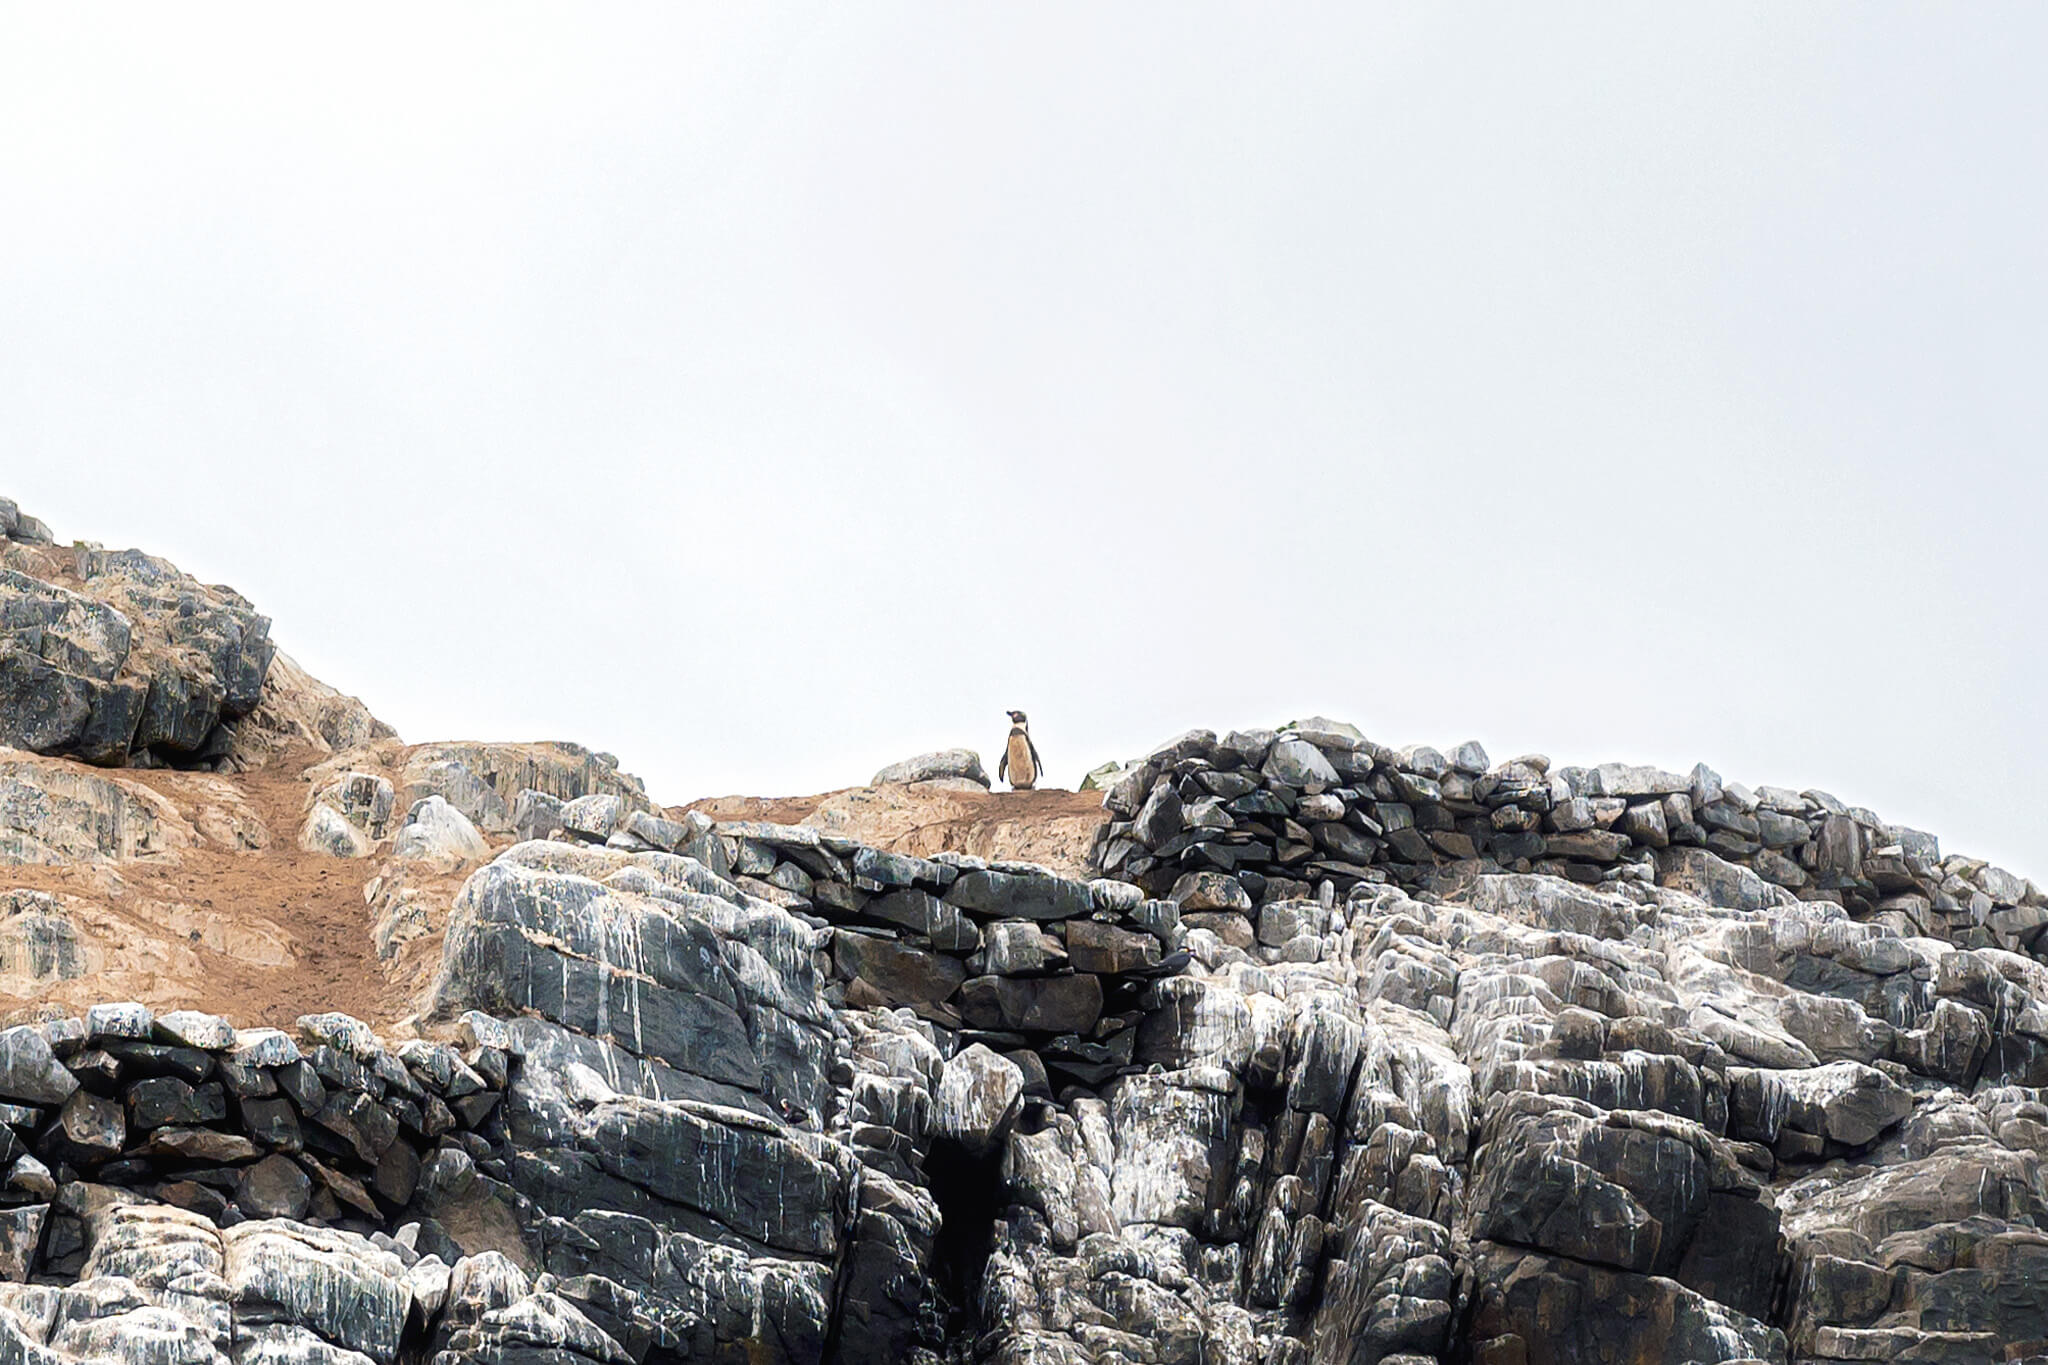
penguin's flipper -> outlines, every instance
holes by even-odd
[[[1006,744],[1004,753],[999,763],[998,776],[999,781],[1007,780],[1007,767],[1008,761],[1007,746]]]
[[[1044,766],[1033,741],[1027,733],[1026,738],[1033,764],[1035,777],[1042,777],[1044,773]]]

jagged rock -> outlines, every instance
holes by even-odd
[[[208,746],[221,725],[256,710],[275,650],[268,638],[269,622],[229,589],[203,586],[162,560],[133,551],[82,549],[67,558],[53,553],[11,558],[18,567],[0,571],[0,740],[43,753],[73,753],[91,762],[118,766],[143,749],[181,760],[218,757]],[[80,587],[75,592],[52,581],[62,575]]]
[[[957,1141],[976,1157],[986,1156],[1003,1142],[1019,1110],[1024,1089],[1024,1077],[1017,1065],[978,1043],[969,1045],[947,1062],[936,1093],[933,1123],[933,1133]]]
[[[299,846],[310,851],[351,858],[369,856],[388,832],[397,797],[389,780],[375,773],[351,771],[339,774],[329,786],[315,792],[299,834]]]
[[[1157,850],[1178,835],[1183,823],[1184,803],[1178,791],[1170,782],[1161,781],[1151,792],[1137,812],[1131,824],[1131,835],[1147,849]]]
[[[1064,943],[1036,923],[1028,921],[1007,921],[990,924],[985,932],[982,959],[986,972],[1002,976],[1034,976],[1065,969],[1070,963]],[[1073,921],[1074,925],[1087,921]]]
[[[1138,933],[1090,920],[1068,921],[1065,930],[1066,953],[1077,971],[1109,975],[1118,975],[1154,966],[1161,960],[1160,940],[1148,933]]]
[[[834,936],[835,961],[841,976],[866,982],[892,1003],[917,1002],[936,1004],[950,997],[967,977],[967,967],[953,957],[912,947],[893,940],[850,931],[842,931]]]
[[[434,991],[441,1011],[451,1015],[472,1007],[531,1012],[707,1079],[748,1090],[766,1088],[805,1104],[814,1103],[824,1059],[823,1014],[809,948],[813,933],[780,911],[745,909],[687,888],[689,869],[660,853],[620,859],[619,869],[644,870],[647,862],[680,880],[659,883],[660,896],[617,890],[587,878],[531,868],[516,860],[528,846],[520,846],[472,875],[459,897],[448,926],[443,971]]]
[[[1753,1120],[1745,1099],[1750,1090],[1739,1084],[1734,1089],[1737,1110],[1744,1122],[1753,1124],[1759,1140],[1774,1141],[1785,1126],[1850,1147],[1867,1146],[1913,1109],[1912,1095],[1880,1071],[1853,1061],[1841,1061],[1810,1069],[1736,1073],[1756,1082],[1757,1106]]]
[[[920,889],[904,888],[875,897],[862,908],[867,917],[908,929],[929,939],[933,947],[950,952],[969,952],[982,944],[983,932],[957,908]]]
[[[307,1330],[328,1343],[386,1365],[395,1362],[413,1297],[400,1261],[355,1234],[278,1220],[261,1220],[239,1224],[220,1233],[224,1256],[220,1273],[244,1312],[264,1311]]]
[[[0,760],[0,862],[51,865],[118,862],[167,851],[179,841],[169,803],[143,788],[93,773],[42,761]]]
[[[26,1280],[34,1269],[50,1207],[47,1202],[0,1210],[0,1280],[20,1282]]]
[[[1711,905],[1740,910],[1760,910],[1778,903],[1782,893],[1749,869],[1727,861],[1706,850],[1692,847],[1675,847],[1659,851],[1657,858],[1658,884],[1684,891]]]
[[[47,1040],[39,1030],[28,1025],[0,1030],[0,1098],[37,1105],[56,1105],[64,1102],[80,1087],[77,1078],[58,1061]]]
[[[621,814],[649,806],[639,779],[619,770],[617,759],[573,743],[549,741],[517,744],[451,742],[417,745],[405,752],[401,799],[408,808],[427,796],[440,795],[482,829],[493,834],[512,834],[516,798],[529,789],[566,803],[591,794],[617,796]]]
[[[452,870],[490,857],[484,834],[535,836],[471,871],[445,925],[440,974],[402,1046],[343,1015],[309,1014],[291,1034],[118,1006],[0,1034],[0,1270],[38,1280],[0,1292],[0,1348],[28,1358],[625,1365],[632,1360],[1226,1362],[1230,1365],[1983,1357],[2031,1349],[2048,1303],[2048,1093],[2048,902],[2034,885],[1826,795],[1632,767],[1556,768],[1538,754],[1491,766],[1480,746],[1387,748],[1320,717],[1279,732],[1189,732],[1116,771],[1090,873],[942,850],[953,826],[863,844],[836,815],[790,825],[662,816],[612,760],[563,747],[363,745],[309,774],[302,837],[332,851],[392,852],[367,920],[385,916],[390,886],[445,896],[421,854]],[[82,865],[110,906],[184,836],[146,782],[92,776],[66,760],[0,761],[0,846],[19,861]],[[91,684],[140,680],[130,738],[180,762],[231,760],[229,671],[105,672],[76,607],[58,600],[44,638],[1,630],[24,677],[48,666]],[[5,898],[0,948],[50,960],[12,983],[58,972],[65,901],[28,887]],[[92,692],[74,754],[116,701]],[[455,841],[389,826],[400,805]]]
[[[127,1126],[120,1102],[81,1090],[75,1090],[60,1110],[56,1123],[47,1137],[53,1155],[76,1164],[96,1164],[119,1155],[127,1137]]]
[[[1329,761],[1316,747],[1302,739],[1283,737],[1274,742],[1260,769],[1266,776],[1287,786],[1309,792],[1323,791],[1339,785],[1341,779]]]
[[[1483,1242],[1473,1248],[1476,1289],[1466,1339],[1483,1346],[1487,1359],[1527,1361],[1528,1365],[1629,1365],[1644,1360],[1697,1362],[1784,1361],[1784,1334],[1719,1305],[1668,1279],[1606,1269]]]
[[[620,826],[627,809],[618,796],[607,793],[594,793],[573,799],[564,804],[558,816],[563,829],[575,837],[592,842],[603,842]]]
[[[556,796],[529,788],[519,792],[512,809],[512,820],[515,834],[521,840],[545,839],[563,828],[562,813],[566,803]]]

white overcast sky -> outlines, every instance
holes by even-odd
[[[663,798],[834,789],[914,751],[970,744],[994,762],[1010,706],[1027,710],[1056,782],[1181,730],[1337,715],[1379,739],[1716,768],[1747,782],[1820,787],[2036,876],[2048,874],[2043,513],[2048,311],[2048,11],[2038,6],[1220,6],[1154,5],[0,6],[0,489],[69,537],[143,546],[255,599],[285,650],[416,739],[564,737],[615,752]]]

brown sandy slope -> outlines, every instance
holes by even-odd
[[[1087,877],[1087,859],[1097,831],[1107,818],[1098,792],[1051,791],[995,792],[960,790],[932,782],[845,790],[809,797],[785,798],[720,797],[697,801],[677,811],[698,809],[718,820],[757,820],[807,825],[852,837],[884,849],[924,856],[950,849],[989,859],[1015,859],[1041,863],[1067,876]]]
[[[308,787],[301,771],[319,755],[301,751],[229,780],[268,836],[265,848],[231,848],[213,837],[168,854],[103,865],[0,867],[0,888],[29,887],[89,902],[76,917],[96,971],[40,988],[32,999],[0,994],[0,1010],[11,1014],[39,1004],[76,1009],[100,1000],[130,998],[158,1007],[198,1008],[220,1014],[241,1025],[288,1023],[299,1015],[333,1008],[382,1025],[410,1013],[410,1002],[376,960],[363,887],[379,866],[376,859],[346,860],[300,851],[295,840]],[[188,812],[215,778],[178,772],[125,770],[104,775],[148,787]]]

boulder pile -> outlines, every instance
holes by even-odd
[[[0,1098],[8,1172],[2,1193],[16,1239],[0,1256],[21,1277],[77,1271],[85,1251],[76,1204],[92,1189],[167,1203],[230,1226],[249,1219],[286,1218],[363,1233],[377,1232],[414,1206],[422,1184],[457,1168],[501,1180],[508,1171],[498,1110],[511,1065],[502,1049],[411,1041],[389,1051],[361,1021],[339,1014],[305,1016],[296,1031],[237,1029],[216,1016],[181,1010],[157,1016],[138,1004],[107,1004],[76,1016],[0,1030]],[[450,1244],[430,1215],[421,1220],[431,1242]]]
[[[1130,878],[1157,894],[1251,903],[1306,895],[1327,882],[1338,897],[1367,882],[1425,889],[1478,870],[1546,875],[1585,885],[1639,884],[1689,887],[1754,909],[1806,899],[1832,902],[1908,937],[1930,935],[1962,945],[2034,953],[2048,938],[2048,898],[2038,886],[1982,860],[1943,854],[1934,835],[1895,825],[1822,791],[1743,787],[1700,763],[1684,776],[1644,766],[1555,767],[1541,754],[1494,764],[1475,741],[1445,753],[1425,745],[1396,750],[1371,742],[1351,725],[1316,718],[1274,731],[1189,732],[1123,769],[1104,798],[1112,819],[1103,829],[1096,854],[1105,875]]]

